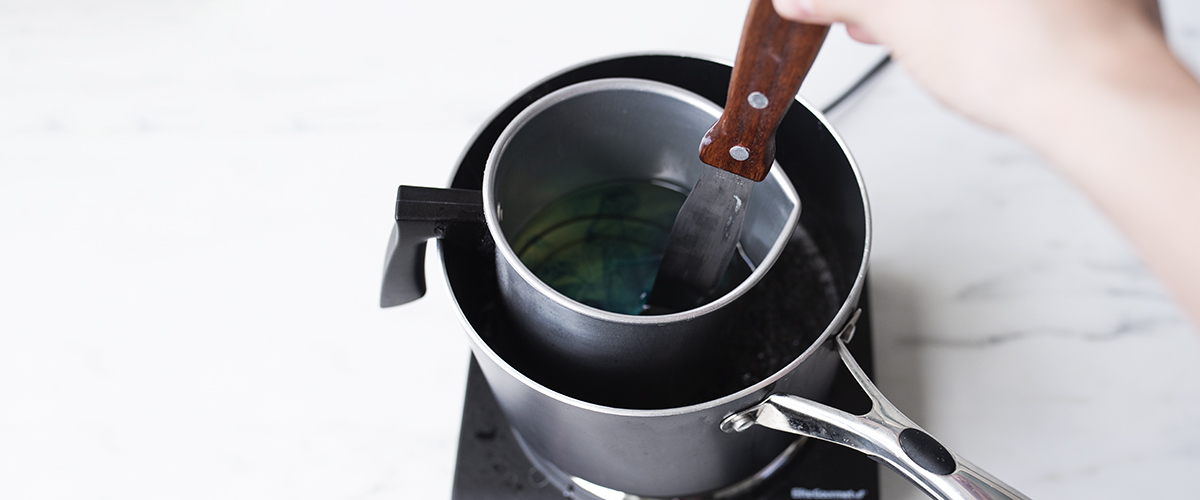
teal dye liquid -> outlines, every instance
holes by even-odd
[[[541,280],[559,292],[578,302],[607,311],[625,314],[642,314],[676,216],[687,195],[670,188],[646,182],[624,181],[589,186],[567,194],[542,208],[510,242],[520,260]]]
[[[635,315],[645,313],[646,298],[652,288],[673,224],[686,195],[675,189],[643,181],[618,181],[586,187],[567,194],[542,208],[510,242],[521,262],[546,284],[575,301],[610,312]],[[721,288],[727,290],[749,274],[749,266],[736,254],[733,261],[740,264],[731,267]]]

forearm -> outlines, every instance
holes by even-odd
[[[1011,131],[1035,147],[1095,201],[1124,232],[1154,272],[1165,283],[1196,324],[1200,324],[1200,85],[1172,58],[1163,45],[1160,49],[1132,50],[1127,61],[1113,60],[1114,65],[1130,64],[1134,66],[1101,68],[1104,74],[1063,82],[1063,92],[1046,91],[1046,99],[1060,99],[1064,102],[1041,102],[1039,114],[1010,127]]]

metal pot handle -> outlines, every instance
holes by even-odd
[[[846,345],[854,334],[857,314],[833,341],[843,362],[872,401],[872,411],[860,416],[799,397],[783,394],[770,395],[760,404],[726,417],[720,425],[724,432],[740,432],[756,424],[782,431],[823,440],[855,449],[890,467],[935,499],[948,500],[979,499],[1029,499],[1024,495],[947,449],[903,414],[883,396],[853,358]]]
[[[474,190],[400,186],[398,190],[395,217],[396,223],[391,233],[385,258],[384,273],[380,301],[380,307],[389,307],[404,304],[422,297],[425,293],[424,259],[427,240],[442,237],[457,230],[471,230],[486,235],[481,192]]]

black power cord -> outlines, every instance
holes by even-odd
[[[828,114],[840,105],[881,72],[891,61],[891,55],[888,54],[878,62],[858,80],[832,102],[822,109],[822,114]]]

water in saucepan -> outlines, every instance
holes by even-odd
[[[642,314],[646,307],[646,297],[651,289],[675,218],[686,197],[679,189],[645,181],[618,181],[589,186],[567,194],[549,203],[534,215],[510,242],[520,260],[541,280],[562,294],[581,303],[604,310],[624,314]],[[721,285],[722,293],[732,288],[749,274],[750,268],[738,251]]]

